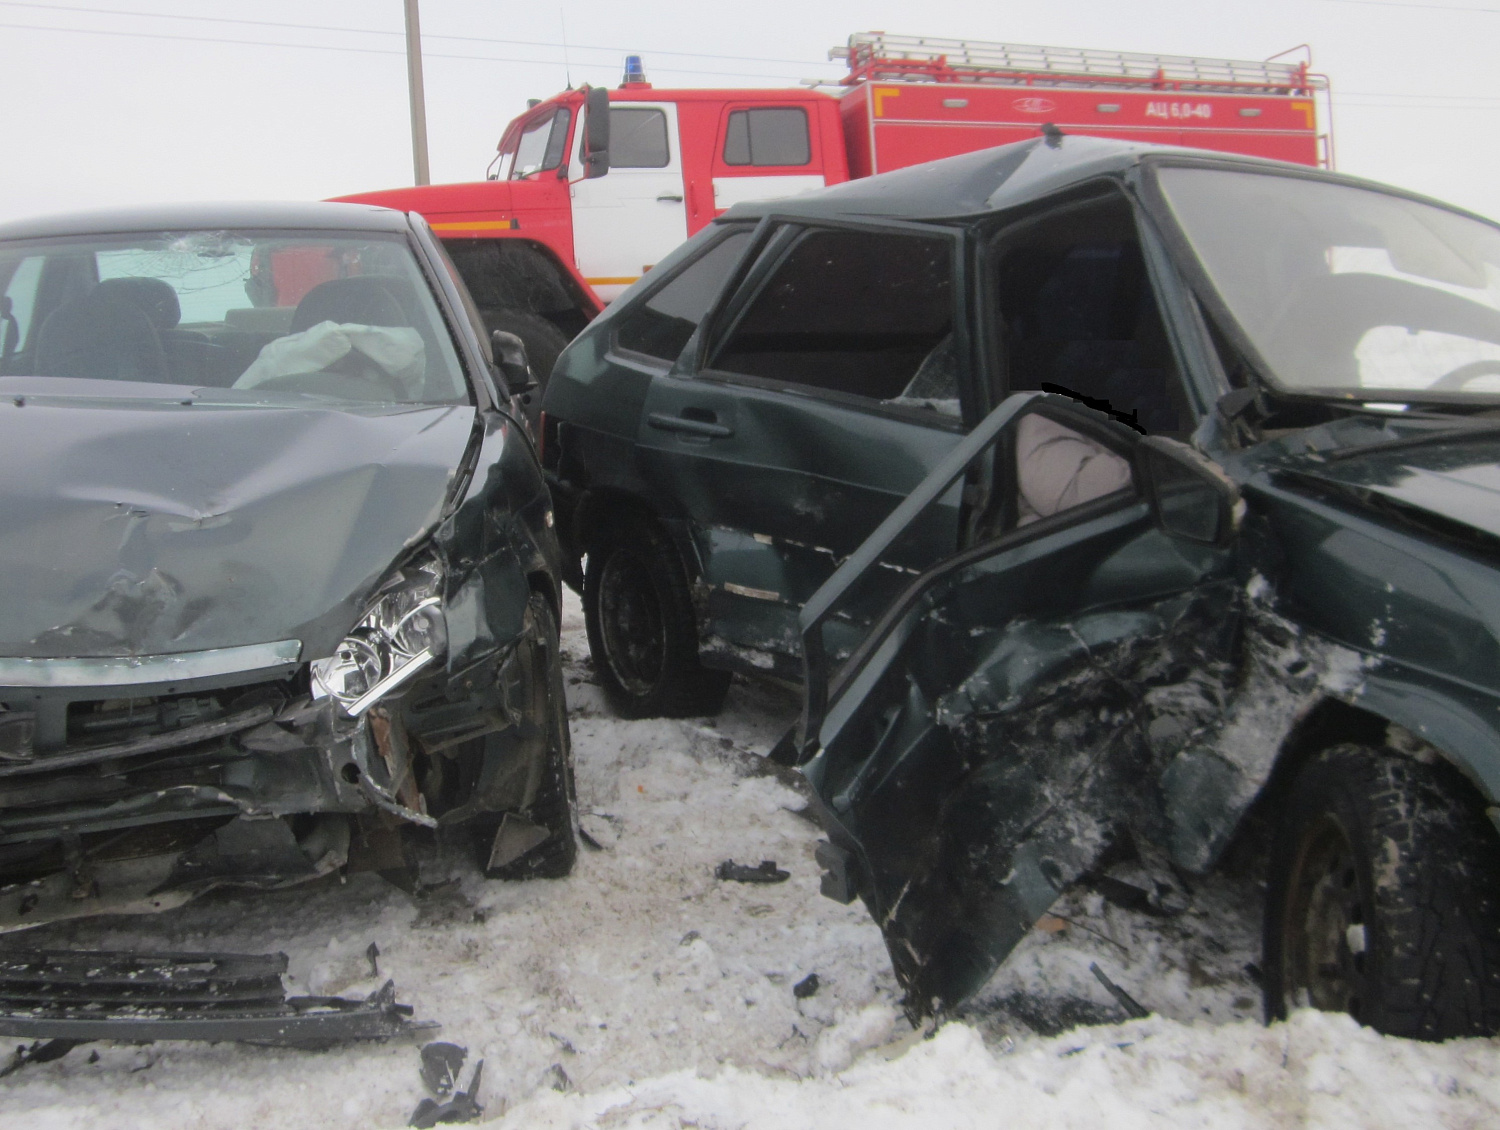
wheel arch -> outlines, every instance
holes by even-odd
[[[580,557],[587,554],[600,535],[612,526],[632,520],[655,525],[665,533],[681,560],[685,574],[690,584],[702,575],[702,564],[684,521],[670,519],[648,501],[629,491],[603,485],[584,492],[573,511],[570,530],[570,538]]]
[[[543,597],[547,602],[560,631],[562,622],[562,595],[559,581],[545,571],[537,570],[527,574],[527,582],[529,590]]]
[[[1388,680],[1369,680],[1354,702],[1329,695],[1306,711],[1282,739],[1269,772],[1253,800],[1237,818],[1235,839],[1245,834],[1248,826],[1270,817],[1284,801],[1301,769],[1325,749],[1351,742],[1384,749],[1422,761],[1439,760],[1457,770],[1482,806],[1494,807],[1500,797],[1500,734],[1470,705],[1437,689]]]

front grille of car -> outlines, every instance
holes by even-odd
[[[111,698],[70,702],[67,706],[66,729],[66,751],[73,752],[140,737],[172,733],[194,724],[215,721],[253,705],[268,703],[279,707],[291,698],[290,688],[279,682],[214,691],[136,698]]]
[[[225,767],[251,755],[235,741],[238,733],[268,722],[288,702],[306,691],[306,674],[291,679],[135,698],[109,697],[30,703],[40,719],[44,709],[64,714],[66,742],[40,745],[25,756],[0,756],[0,868],[5,872],[7,856],[29,844],[39,844],[89,829],[99,829],[106,837],[122,835],[133,822],[130,815],[139,805],[142,825],[199,820],[215,807],[210,796],[199,803],[184,803],[179,813],[149,811],[154,793],[200,786],[213,791],[223,784]]]

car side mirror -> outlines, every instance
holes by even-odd
[[[1191,542],[1216,547],[1226,545],[1237,529],[1242,507],[1238,488],[1216,464],[1189,446],[1163,437],[1152,436],[1142,439],[1138,448],[1139,465],[1158,525],[1167,534]]]
[[[610,118],[608,89],[590,87],[587,92],[582,161],[584,168],[584,179],[594,179],[606,175],[609,169]]]
[[[496,365],[504,379],[508,391],[513,395],[519,396],[533,389],[537,386],[530,369],[525,344],[519,336],[506,331],[494,330],[491,335],[491,346]]]

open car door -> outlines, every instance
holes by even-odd
[[[1205,698],[1183,705],[1184,672],[1222,678],[1238,621],[1233,559],[1239,497],[1232,483],[1202,456],[1173,440],[1142,436],[1065,398],[1032,393],[1007,398],[909,497],[806,605],[801,618],[806,676],[805,709],[790,750],[813,787],[830,843],[820,848],[825,893],[846,902],[861,896],[884,934],[912,1021],[953,1007],[977,990],[1067,885],[1086,872],[1122,830],[1160,840],[1170,832],[1159,778],[1188,735]],[[965,548],[917,578],[832,676],[824,632],[902,532],[959,479],[966,479]]]

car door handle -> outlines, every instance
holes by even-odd
[[[682,194],[662,193],[655,199],[659,202],[681,202],[685,199]]]
[[[650,413],[647,419],[649,426],[661,430],[711,438],[725,438],[733,435],[733,429],[709,420],[694,419],[662,413]]]

